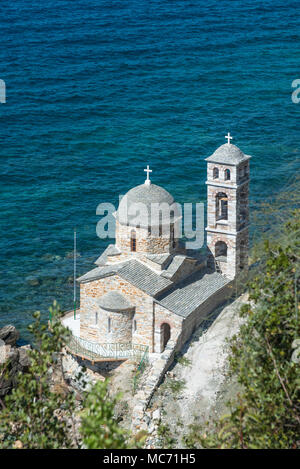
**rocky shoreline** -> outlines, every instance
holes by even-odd
[[[17,380],[17,376],[19,372],[25,372],[28,368],[30,364],[28,354],[31,345],[17,346],[17,342],[20,336],[18,330],[12,325],[7,325],[0,329],[0,365],[5,363],[0,373],[0,399],[10,392],[16,384]]]

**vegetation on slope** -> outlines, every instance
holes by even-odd
[[[28,371],[18,374],[17,385],[10,394],[0,401],[0,448],[39,449],[74,448],[114,448],[118,449],[126,447],[126,436],[116,423],[113,414],[116,399],[110,399],[107,390],[107,383],[99,382],[87,393],[80,409],[76,403],[75,393],[66,388],[58,389],[53,384],[52,377],[54,370],[62,369],[61,356],[60,352],[65,344],[68,337],[68,332],[62,325],[59,319],[60,312],[58,307],[55,303],[51,311],[52,318],[50,334],[47,326],[41,322],[41,316],[39,312],[34,313],[35,322],[29,328],[34,338],[35,348],[29,351],[30,364]],[[9,365],[9,360],[0,367],[0,377],[5,378]]]
[[[192,426],[186,440],[187,447],[219,448],[300,448],[300,400],[299,355],[296,349],[300,347],[299,302],[299,252],[300,210],[297,209],[279,237],[275,240],[264,242],[263,249],[259,250],[259,263],[251,277],[249,285],[249,303],[240,309],[244,322],[238,336],[234,337],[231,346],[230,373],[236,377],[243,391],[228,404],[230,412],[215,423],[211,431],[207,432],[196,425]]]

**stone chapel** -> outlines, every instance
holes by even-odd
[[[149,347],[150,352],[162,353],[169,341],[182,344],[187,341],[194,330],[207,318],[208,314],[231,295],[233,281],[241,271],[246,271],[248,267],[249,207],[248,203],[249,187],[249,155],[244,154],[239,148],[230,142],[232,137],[228,134],[228,142],[219,147],[212,155],[206,158],[207,164],[207,240],[205,253],[186,249],[184,244],[174,236],[175,215],[169,219],[169,237],[161,236],[160,226],[154,236],[150,219],[140,220],[138,226],[129,218],[123,216],[125,204],[127,209],[131,204],[142,203],[149,207],[154,203],[164,203],[171,206],[174,202],[173,196],[163,188],[151,182],[149,176],[151,170],[147,167],[147,178],[144,184],[131,188],[122,199],[115,214],[116,228],[115,244],[110,244],[95,262],[96,267],[78,279],[80,286],[80,338],[93,343],[108,344],[141,344]]]

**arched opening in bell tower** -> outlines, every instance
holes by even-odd
[[[215,257],[221,259],[226,262],[227,260],[227,245],[226,243],[222,241],[218,241],[215,245]]]
[[[231,179],[231,174],[229,169],[226,169],[224,172],[224,177],[226,181]]]
[[[215,167],[214,169],[213,167],[213,179],[215,179],[219,178],[219,169]]]
[[[216,220],[228,220],[228,198],[226,194],[224,193],[218,193],[216,197]]]

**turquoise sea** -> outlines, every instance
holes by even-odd
[[[0,79],[6,81],[7,93],[6,104],[0,104],[1,211],[0,236],[1,269],[0,282],[0,326],[11,322],[21,329],[24,339],[31,312],[39,308],[47,318],[47,309],[55,297],[64,309],[72,306],[73,228],[77,227],[79,273],[89,269],[108,241],[96,237],[96,207],[101,202],[118,203],[118,196],[145,179],[144,168],[147,163],[153,168],[152,181],[168,189],[179,202],[195,202],[206,198],[204,158],[225,142],[224,135],[230,130],[236,144],[252,156],[251,206],[284,189],[299,167],[300,144],[299,139],[300,105],[292,102],[292,81],[300,78],[300,30],[299,3],[291,0],[245,1],[199,0],[43,0],[15,0],[1,3]]]

